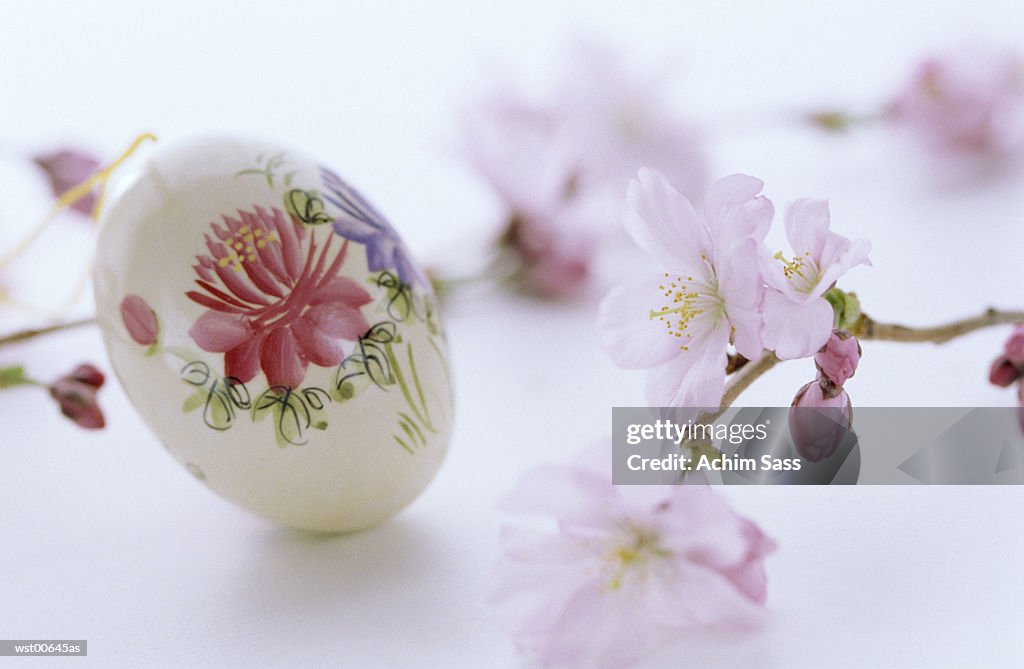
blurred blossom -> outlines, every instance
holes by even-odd
[[[504,85],[499,93],[481,102],[465,120],[465,145],[469,161],[501,199],[508,224],[499,241],[545,239],[553,246],[551,253],[537,254],[533,244],[504,244],[500,250],[514,255],[523,268],[515,276],[524,286],[551,298],[574,292],[547,279],[574,275],[581,285],[593,265],[600,241],[615,230],[629,178],[643,165],[664,171],[673,185],[692,198],[701,195],[706,185],[706,160],[699,136],[691,126],[668,113],[660,92],[662,82],[634,77],[612,52],[593,44],[577,48],[552,95],[546,100],[532,100]]]
[[[842,387],[845,382],[855,374],[861,355],[861,350],[858,340],[850,334],[838,330],[834,330],[825,345],[814,355],[814,360],[819,373],[831,381],[835,386]]]
[[[546,298],[567,298],[582,291],[590,277],[595,241],[582,227],[578,211],[572,206],[558,213],[562,218],[560,223],[549,225],[531,225],[523,219],[514,216],[500,241],[501,247],[512,252],[520,261],[514,277],[527,292]]]
[[[764,301],[764,344],[783,360],[809,356],[825,345],[832,330],[835,318],[833,307],[823,295],[852,267],[862,264],[869,265],[870,242],[860,239],[853,241],[830,230],[830,212],[826,200],[802,199],[793,203],[787,210],[785,224],[787,237],[794,254],[792,259],[786,259],[781,252],[763,259],[764,278],[769,287]]]
[[[90,364],[82,364],[75,368],[67,377],[71,379],[91,386],[97,389],[103,386],[105,379],[105,375],[97,368]]]
[[[576,176],[583,190],[606,188],[616,203],[620,202],[630,180],[642,166],[659,170],[675,188],[694,203],[703,196],[708,184],[708,168],[703,139],[697,129],[672,113],[664,92],[673,85],[667,77],[641,76],[629,70],[624,60],[606,46],[591,42],[579,44],[569,59],[569,65],[556,89],[553,106],[557,117],[563,120],[567,143],[574,151]]]
[[[489,600],[495,605],[499,625],[511,634],[517,648],[544,666],[614,668],[632,665],[649,651],[677,640],[680,631],[716,625],[754,625],[761,620],[766,593],[764,558],[776,548],[753,522],[738,515],[708,485],[650,486],[614,486],[611,481],[607,447],[588,451],[573,464],[540,466],[524,474],[514,491],[499,502],[503,511],[555,522],[550,532],[509,524],[501,529],[502,556]]]
[[[1016,51],[975,48],[970,48],[935,55],[923,61],[891,105],[888,115],[891,121],[914,134],[931,146],[955,152],[982,154],[1002,154],[1019,147],[1024,133],[1024,61]]]
[[[644,168],[629,186],[626,230],[641,249],[650,255],[661,272],[644,273],[637,279],[613,289],[601,303],[599,323],[604,348],[618,365],[631,368],[649,368],[647,399],[654,406],[718,407],[724,390],[728,343],[732,342],[739,353],[751,360],[762,352],[760,310],[764,288],[758,265],[774,210],[770,201],[759,194],[764,183],[746,175],[727,176],[709,187],[701,213],[658,172]]]
[[[85,364],[79,366],[69,374],[60,378],[49,386],[50,395],[57,401],[63,415],[84,429],[102,429],[105,425],[105,420],[97,399],[97,392],[104,382],[104,375],[94,366]]]
[[[52,153],[34,157],[33,161],[43,170],[47,177],[54,196],[59,197],[69,190],[85,181],[101,167],[99,159],[90,154],[72,149],[63,149]],[[92,214],[96,201],[96,194],[93,192],[70,205],[71,209],[88,216]]]
[[[157,341],[159,334],[159,327],[155,313],[149,306],[143,298],[137,295],[130,294],[123,299],[120,306],[120,312],[127,331],[134,341],[141,345],[151,345]]]

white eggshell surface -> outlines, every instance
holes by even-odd
[[[337,174],[302,155],[262,143],[222,138],[198,138],[161,145],[125,166],[103,212],[95,266],[96,312],[113,367],[136,409],[179,463],[214,491],[257,514],[288,526],[324,532],[353,531],[378,524],[408,505],[432,479],[445,456],[452,428],[452,403],[446,342],[431,286],[388,221]]]

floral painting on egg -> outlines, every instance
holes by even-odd
[[[156,335],[158,316],[140,295],[125,295],[120,306],[124,326],[136,344],[147,345],[148,356],[160,351],[181,359],[181,380],[195,389],[182,406],[185,413],[200,415],[210,429],[227,431],[241,415],[259,423],[269,417],[279,446],[304,445],[308,429],[328,430],[325,408],[331,403],[356,401],[363,392],[399,392],[406,410],[396,412],[393,444],[412,455],[437,431],[417,370],[417,355],[437,355],[447,375],[444,335],[437,318],[435,299],[428,280],[410,258],[404,244],[387,220],[358,192],[330,170],[320,167],[321,191],[293,187],[299,170],[288,171],[288,155],[280,153],[256,158],[257,167],[237,170],[235,178],[262,178],[274,199],[219,214],[220,221],[210,221],[195,256],[193,284],[182,291],[189,301],[203,309],[187,333],[199,350],[219,355],[220,367],[181,347],[162,347]],[[416,351],[402,336],[403,328],[415,323],[427,328],[430,350]],[[345,271],[353,253],[365,253],[366,274],[361,281]],[[308,371],[318,368],[333,369],[333,384],[308,384]]]

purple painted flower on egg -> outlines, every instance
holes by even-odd
[[[390,223],[356,190],[350,186],[337,175],[326,168],[320,168],[324,186],[328,192],[323,196],[326,200],[341,210],[342,214],[334,220],[333,229],[339,236],[365,246],[369,271],[393,270],[401,281],[410,285],[417,284],[428,289],[430,284],[411,259],[402,241]]]

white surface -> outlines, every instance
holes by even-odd
[[[0,136],[13,146],[48,146],[62,138],[82,139],[113,155],[137,131],[231,130],[277,139],[336,165],[388,213],[422,259],[436,257],[493,222],[497,210],[488,195],[454,158],[455,112],[485,78],[489,53],[535,82],[548,78],[557,43],[575,27],[593,27],[645,60],[668,51],[682,54],[688,74],[680,101],[716,124],[715,173],[743,171],[762,177],[777,206],[802,195],[830,196],[835,229],[874,240],[873,269],[856,269],[846,282],[876,317],[924,324],[969,314],[990,303],[1008,306],[1024,302],[1019,266],[1024,237],[1021,173],[970,188],[938,188],[922,176],[921,163],[877,132],[835,140],[780,127],[747,128],[739,119],[814,103],[875,101],[904,75],[904,64],[929,47],[980,37],[1002,42],[1024,35],[1024,16],[1017,3],[859,4],[709,5],[687,9],[627,8],[607,3],[403,4],[240,6],[183,2],[144,10],[131,3],[4,6],[0,27],[6,62],[0,73]],[[457,303],[446,313],[456,373],[457,425],[449,460],[420,501],[375,532],[323,539],[276,528],[215,497],[174,464],[131,409],[115,384],[101,391],[110,428],[89,434],[58,418],[50,400],[30,391],[4,392],[0,415],[0,638],[87,638],[90,657],[60,663],[96,666],[521,666],[480,599],[497,553],[495,498],[530,464],[564,457],[610,431],[610,406],[642,403],[643,374],[615,369],[595,344],[592,303],[565,309],[491,295]],[[1019,666],[1018,630],[1024,616],[1022,489],[1014,488],[856,488],[846,490],[757,488],[723,491],[781,544],[769,562],[771,624],[763,634],[690,638],[651,661],[653,666]],[[940,349],[867,343],[860,371],[848,387],[856,405],[1007,405],[1012,395],[986,385],[986,367],[1007,332],[979,333]],[[104,362],[97,333],[83,331],[0,351],[0,365],[23,360],[40,378],[52,378],[83,359]],[[68,277],[61,260],[82,247],[82,231],[69,221],[49,238],[45,259],[20,268],[34,291],[55,296]],[[0,203],[2,243],[43,210],[40,186],[7,162],[2,173],[24,182]],[[776,369],[743,396],[746,404],[783,404],[813,372],[806,360]]]

